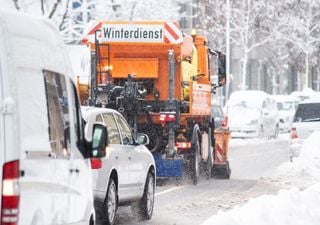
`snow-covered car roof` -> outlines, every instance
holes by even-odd
[[[289,94],[292,96],[294,96],[298,97],[303,100],[308,98],[315,97],[320,97],[320,93],[313,90],[313,89],[308,88],[301,91],[295,91]]]
[[[265,98],[269,96],[270,95],[265,92],[257,90],[245,90],[243,91],[236,91],[231,94],[229,99],[227,103],[227,106],[239,102],[243,101],[252,103],[256,106],[262,107],[261,106],[262,102],[266,99]]]
[[[299,103],[299,105],[302,104],[319,103],[320,103],[320,97],[310,97],[312,98],[306,99],[304,100]]]
[[[287,95],[273,95],[274,100],[277,102],[299,102],[300,100],[301,99],[295,96]]]

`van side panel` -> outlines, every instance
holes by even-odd
[[[46,20],[15,13],[0,11],[0,29],[1,33],[0,40],[0,58],[5,57],[6,73],[9,84],[7,89],[11,91],[16,107],[15,113],[8,125],[15,136],[11,136],[9,154],[15,153],[20,161],[20,170],[24,172],[20,179],[20,199],[19,220],[24,224],[50,225],[65,224],[89,224],[89,218],[94,212],[93,206],[91,173],[88,160],[84,160],[75,143],[75,117],[71,116],[70,125],[71,144],[69,154],[57,155],[52,150],[54,143],[50,129],[50,120],[48,107],[49,101],[47,89],[48,85],[45,76],[45,71],[66,75],[66,80],[70,80],[71,71],[62,40],[54,26]],[[50,84],[53,89],[62,84],[57,81]],[[71,99],[70,85],[68,85],[68,95]],[[58,104],[65,104],[62,97]],[[7,51],[2,54],[3,45]],[[72,105],[68,105],[71,114]]]

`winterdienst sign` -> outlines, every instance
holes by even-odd
[[[135,24],[104,24],[102,27],[100,40],[110,42],[148,42],[152,43],[163,42],[164,38],[164,30],[162,25]]]
[[[143,22],[114,22],[106,21],[108,22],[100,21],[93,26],[88,32],[88,36],[91,36],[97,33],[97,37],[100,42],[110,42],[108,43],[117,42],[145,43],[158,43],[177,44],[183,42],[183,37],[182,32],[177,23],[173,22],[155,22],[151,23]]]

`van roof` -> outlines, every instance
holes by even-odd
[[[0,26],[1,34],[4,38],[6,49],[10,54],[9,55],[14,62],[16,67],[39,68],[39,67],[61,73],[65,73],[65,68],[61,67],[66,59],[61,57],[61,51],[64,51],[64,44],[61,37],[52,22],[46,19],[29,15],[23,13],[2,9],[0,11]],[[47,55],[51,57],[43,57],[43,55]]]

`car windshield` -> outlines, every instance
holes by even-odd
[[[308,104],[301,104],[299,105],[296,113],[294,118],[294,122],[309,122],[320,121],[320,103],[310,103]]]

